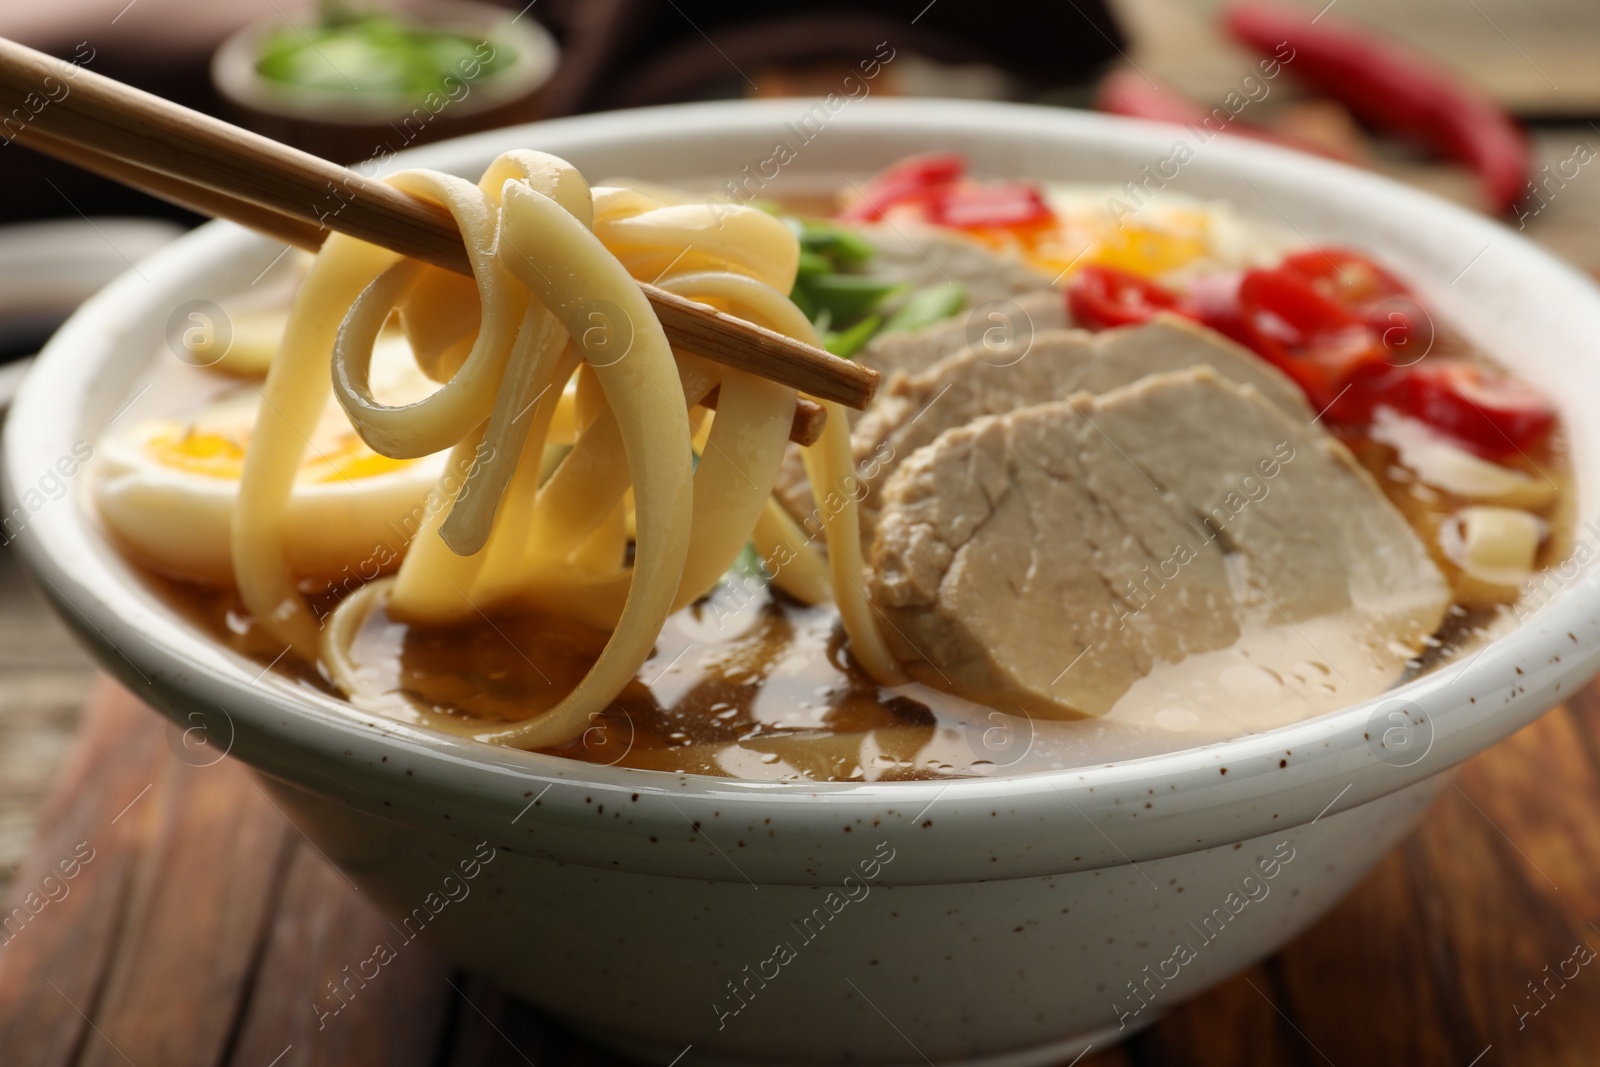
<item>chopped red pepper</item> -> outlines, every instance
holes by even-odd
[[[867,222],[880,220],[892,208],[910,205],[917,207],[926,221],[941,226],[971,229],[1008,229],[1044,223],[1055,217],[1037,184],[1013,181],[983,183],[964,181],[966,162],[963,156],[951,152],[907,158],[884,171],[863,188],[861,199],[840,212],[841,221]]]
[[[1191,283],[1188,298],[1198,321],[1240,344],[1249,347],[1251,340],[1244,327],[1240,309],[1239,292],[1243,274],[1238,271],[1199,277]]]
[[[1090,265],[1080,269],[1066,286],[1066,303],[1073,320],[1086,329],[1097,330],[1143,323],[1162,310],[1193,316],[1193,312],[1177,294],[1142,276],[1108,266]]]
[[[1411,295],[1409,289],[1395,276],[1371,260],[1355,252],[1334,247],[1310,249],[1290,254],[1282,260],[1280,267],[1300,274],[1315,283],[1324,294],[1349,308],[1364,308],[1391,297]]]
[[[1241,280],[1239,296],[1242,314],[1247,328],[1270,349],[1280,349],[1290,355],[1297,355],[1314,345],[1348,348],[1365,346],[1367,339],[1364,322],[1342,305],[1322,293],[1307,279],[1296,272],[1279,268],[1251,270]]]
[[[1311,9],[1263,0],[1245,0],[1228,5],[1223,18],[1234,37],[1262,52],[1276,54],[1286,44],[1293,52],[1283,66],[1299,79],[1347,106],[1357,117],[1375,127],[1400,134],[1470,167],[1476,174],[1492,207],[1508,213],[1524,195],[1531,167],[1527,140],[1512,118],[1489,98],[1433,65],[1426,58],[1387,39],[1350,27]]]
[[[1431,319],[1396,276],[1357,253],[1334,248],[1293,253],[1274,268],[1199,277],[1183,295],[1140,275],[1096,264],[1080,269],[1066,286],[1065,301],[1076,324],[1094,330],[1141,324],[1163,310],[1193,319],[1240,343],[1279,368],[1299,385],[1312,405],[1331,423],[1369,423],[1380,404],[1419,419],[1490,459],[1539,447],[1554,427],[1555,413],[1549,402],[1530,385],[1453,359],[1418,362],[1427,350],[1416,334]]]
[[[1336,421],[1365,420],[1394,370],[1363,319],[1319,291],[1313,283],[1298,272],[1281,268],[1246,272],[1239,289],[1240,323],[1249,346],[1300,384],[1313,406]]]
[[[1024,182],[996,182],[979,185],[954,185],[931,192],[926,202],[926,216],[929,221],[939,225],[960,228],[1011,228],[1042,222],[1054,217],[1038,186]]]
[[[966,158],[956,153],[936,153],[910,157],[891,166],[870,181],[862,191],[862,199],[841,211],[838,217],[843,221],[867,222],[880,220],[889,208],[906,203],[926,203],[931,195],[954,184],[966,173]]]
[[[1331,247],[1309,249],[1286,256],[1278,268],[1303,275],[1322,294],[1361,317],[1392,356],[1391,362],[1398,366],[1414,363],[1425,355],[1431,341],[1431,318],[1400,279],[1362,254],[1339,248]]]
[[[1546,398],[1531,386],[1501,374],[1458,361],[1433,360],[1410,369],[1397,396],[1402,411],[1432,425],[1478,453],[1491,457],[1500,457],[1539,446],[1553,429],[1556,414]]]

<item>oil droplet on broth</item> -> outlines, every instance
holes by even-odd
[[[1276,672],[1263,666],[1252,664],[1240,664],[1224,668],[1218,678],[1219,684],[1226,693],[1240,697],[1264,697],[1284,688],[1284,679]]]
[[[1181,708],[1165,708],[1155,714],[1154,721],[1157,726],[1168,731],[1179,732],[1186,732],[1194,729],[1199,724],[1199,719],[1195,712]]]

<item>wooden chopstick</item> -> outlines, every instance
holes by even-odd
[[[328,233],[298,218],[221,194],[213,190],[55,138],[41,130],[31,130],[28,136],[28,146],[107,178],[141,190],[169,202],[214,216],[231,219],[294,247],[316,251]],[[806,447],[819,440],[827,418],[826,408],[802,396],[796,400],[788,439]],[[715,411],[718,392],[715,388],[702,405]]]
[[[819,404],[806,398],[802,397],[797,399],[792,418],[789,434],[789,441],[805,446],[815,443],[820,437],[827,418],[827,411]],[[701,401],[699,406],[716,411],[718,405],[720,386],[713,388],[709,394]]]
[[[211,215],[228,218],[301,247],[318,247],[329,231],[338,231],[463,274],[471,274],[468,257],[455,221],[442,206],[410,195],[351,170],[0,38],[0,116],[30,115],[18,130],[14,121],[0,126],[1,135]],[[872,369],[640,282],[670,341],[714,361],[793,387],[810,396],[864,409],[876,391],[878,376]]]
[[[43,129],[30,128],[21,142],[27,147],[181,207],[215,218],[227,219],[294,247],[313,252],[320,248],[329,231],[293,215],[285,214],[83,146],[57,137]]]

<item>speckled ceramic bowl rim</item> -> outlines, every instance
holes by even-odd
[[[885,881],[911,883],[1010,878],[1106,866],[1214,847],[1334,814],[1436,775],[1529,722],[1600,669],[1600,575],[1581,569],[1512,633],[1432,675],[1333,714],[1225,743],[1116,764],[1005,778],[886,784],[771,784],[601,767],[463,741],[374,718],[261,673],[260,665],[227,652],[184,623],[137,581],[101,538],[80,494],[76,506],[42,507],[16,541],[41,588],[110,670],[169,716],[226,707],[238,757],[279,780],[381,816],[466,836],[490,836],[543,856],[600,866],[723,880],[813,883],[818,862],[844,861],[867,846],[859,833],[900,828],[928,835],[918,857],[884,870]],[[1182,192],[1234,199],[1242,213],[1335,239],[1342,231],[1396,263],[1457,323],[1559,399],[1571,428],[1583,522],[1593,521],[1600,431],[1581,419],[1583,397],[1600,395],[1600,293],[1590,281],[1497,223],[1370,174],[1248,142],[1220,139],[1182,165]],[[48,345],[5,427],[6,507],[80,437],[92,438],[133,392],[129,362],[152,346],[151,311],[188,282],[243,256],[265,263],[271,247],[227,224],[212,224],[162,251],[88,302]],[[1168,156],[1184,130],[1075,112],[997,104],[861,100],[839,110],[796,168],[818,174],[866,172],[910,150],[949,146],[971,152],[980,171],[1120,183]],[[486,133],[408,153],[402,163],[471,171],[505,147],[534,145],[607,170],[626,159],[654,159],[649,177],[705,176],[742,159],[756,163],[810,105],[804,101],[704,104],[605,114]],[[1401,701],[1431,737],[1420,760],[1397,756],[1372,739]]]

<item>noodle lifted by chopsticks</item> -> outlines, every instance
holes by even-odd
[[[321,662],[344,693],[360,703],[369,684],[349,656],[349,644],[376,598],[395,619],[428,626],[470,621],[498,607],[520,607],[580,621],[611,634],[598,659],[576,687],[548,711],[516,724],[479,722],[428,712],[428,724],[523,748],[546,748],[577,737],[637,674],[669,614],[713,590],[753,535],[763,556],[783,550],[777,585],[808,601],[834,596],[855,658],[881,683],[902,681],[861,590],[862,561],[848,429],[843,411],[831,404],[823,436],[805,455],[808,478],[838,505],[820,511],[828,552],[825,562],[771,497],[797,397],[793,389],[672,349],[635,280],[644,280],[814,345],[814,327],[788,299],[798,261],[797,239],[781,221],[752,207],[662,202],[633,189],[590,187],[572,166],[548,154],[514,150],[494,161],[477,184],[435,172],[409,171],[388,179],[398,187],[441,203],[454,215],[472,258],[472,280],[337,234],[330,237],[309,270],[265,385],[260,418],[246,458],[232,537],[234,570],[246,605],[266,629],[309,662]],[[438,497],[394,578],[370,583],[341,604],[324,631],[298,590],[283,551],[284,510],[312,429],[327,400],[332,391],[367,444],[385,456],[413,458],[452,449]],[[367,378],[377,334],[397,311],[421,368],[443,386],[420,402],[391,408],[374,399]],[[701,405],[717,389],[714,419]]]

